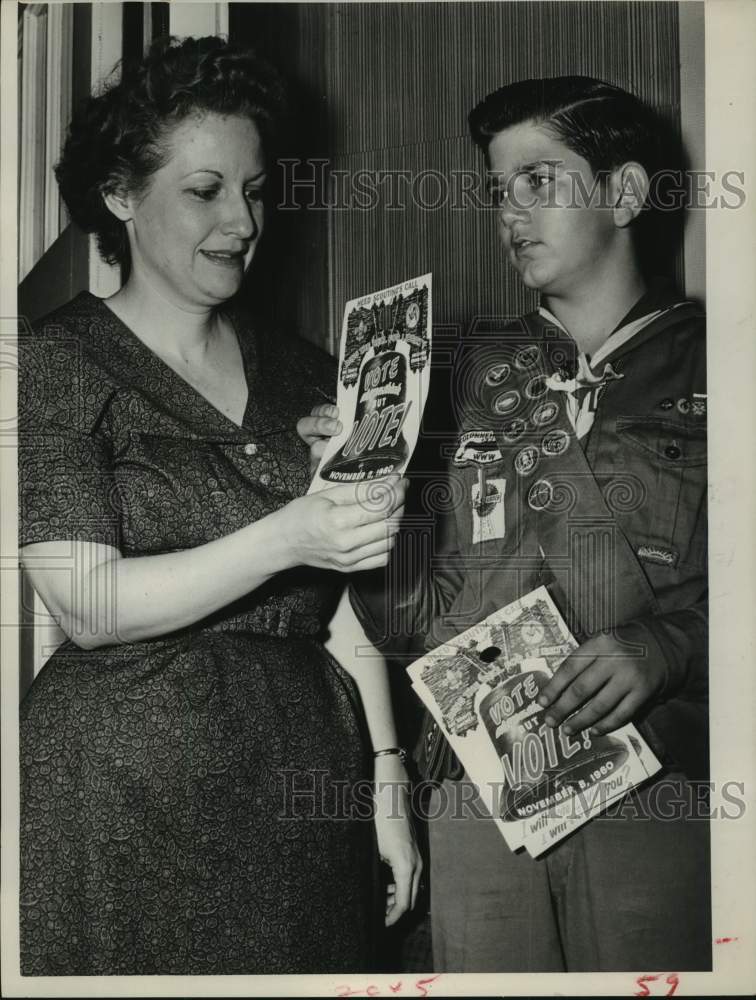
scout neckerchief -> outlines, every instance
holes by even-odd
[[[613,332],[589,360],[584,351],[577,355],[577,372],[571,379],[566,371],[556,371],[547,380],[548,387],[556,392],[564,392],[568,417],[579,440],[588,434],[593,424],[599,400],[609,382],[624,377],[615,371],[611,363],[606,361],[601,369],[601,362],[631,340],[634,336],[661,316],[685,303],[679,302],[665,309],[657,309],[620,326]],[[538,314],[570,336],[568,331],[553,313],[541,305]]]

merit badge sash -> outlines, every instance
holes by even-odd
[[[576,347],[569,337],[541,322],[518,321],[498,331],[472,332],[459,357],[455,385],[462,414],[462,429],[452,463],[466,480],[472,546],[503,537],[517,525],[517,537],[506,544],[509,556],[541,554],[566,595],[571,627],[586,635],[659,609],[637,555],[616,522],[611,503],[597,483],[570,418],[567,395],[558,389],[576,362]]]

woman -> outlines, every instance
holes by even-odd
[[[107,301],[83,293],[50,316],[20,346],[20,480],[22,561],[34,585],[69,637],[43,669],[21,707],[21,949],[24,974],[248,973],[354,971],[369,965],[371,824],[361,779],[401,784],[406,778],[393,724],[382,660],[354,657],[355,620],[340,592],[344,573],[385,564],[401,510],[404,484],[393,479],[367,499],[346,486],[308,497],[308,457],[293,424],[334,381],[331,360],[305,342],[284,342],[250,326],[234,298],[262,233],[266,157],[282,99],[276,77],[248,53],[210,39],[156,42],[145,61],[88,104],[72,126],[56,175],[73,219],[96,235],[104,258],[122,263],[126,283]],[[378,847],[393,869],[385,920],[393,923],[414,899],[421,866],[405,811],[375,810]],[[350,647],[349,677],[319,641],[338,602],[329,648]],[[376,753],[372,775],[362,721]]]

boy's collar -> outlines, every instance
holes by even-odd
[[[666,279],[657,278],[651,280],[647,289],[620,321],[597,351],[592,356],[589,362],[591,368],[607,357],[632,338],[660,315],[681,302],[682,298],[676,291],[674,285]],[[542,317],[556,325],[566,333],[572,336],[569,330],[542,304],[537,311]]]
[[[642,317],[650,314],[663,311],[681,301],[682,297],[677,292],[672,282],[663,278],[653,278],[649,282],[646,292],[641,296],[611,332],[610,336],[624,327]]]

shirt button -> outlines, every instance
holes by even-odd
[[[678,446],[674,445],[670,445],[665,448],[665,454],[668,459],[674,460],[678,459],[682,455],[681,450]]]
[[[260,475],[259,480],[262,485],[267,486],[270,484],[271,479],[270,475],[264,473]]]
[[[256,454],[258,449],[256,444],[252,443],[249,443],[244,446],[244,450],[245,454],[251,456]]]
[[[664,410],[668,410],[674,407],[675,403],[673,399],[669,398],[665,398],[659,403],[659,407]]]

